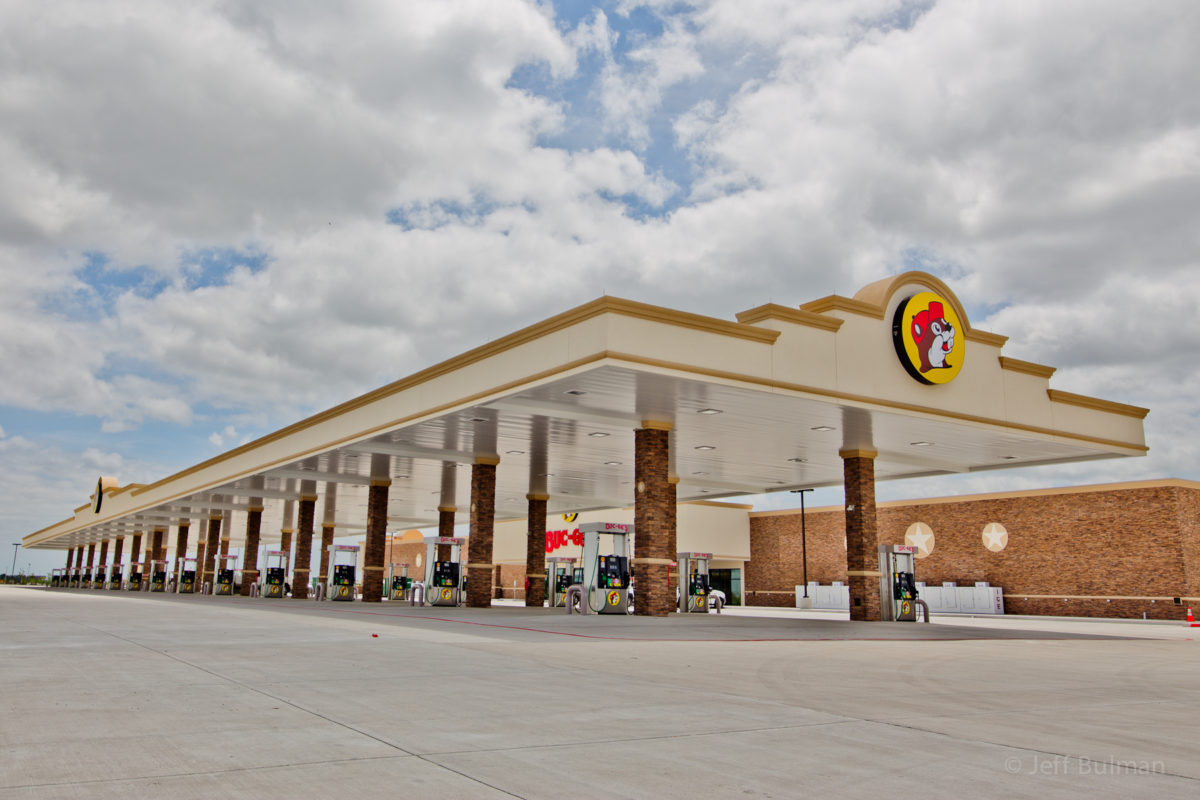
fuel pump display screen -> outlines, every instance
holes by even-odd
[[[555,592],[565,592],[572,583],[573,575],[565,572],[561,572],[556,575],[555,584]]]
[[[600,555],[598,559],[598,587],[603,588],[623,588],[627,586],[628,580],[627,558],[620,556],[608,556]]]
[[[266,583],[272,585],[283,585],[284,582],[285,572],[284,568],[280,567],[272,567],[267,569],[266,579]]]
[[[692,573],[689,584],[689,594],[693,596],[706,595],[709,593],[709,575],[697,573]]]
[[[334,565],[333,584],[336,586],[353,585],[355,581],[355,567],[352,565]]]
[[[233,580],[233,569],[220,569],[217,573],[217,582],[220,584],[232,584]]]
[[[457,587],[459,582],[459,563],[450,561],[436,561],[434,564],[433,581],[433,586],[444,587]]]
[[[402,576],[393,576],[392,581],[392,590],[405,590],[409,588],[408,583],[409,578]]]

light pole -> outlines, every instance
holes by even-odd
[[[10,576],[15,572],[17,556],[18,551],[20,547],[20,543],[18,542],[13,543],[14,549],[14,556],[12,566],[10,570]]]
[[[804,591],[803,598],[808,599],[807,553],[806,548],[806,532],[805,509],[805,493],[813,491],[812,488],[791,490],[792,493],[796,493],[800,495],[802,530],[802,576]]]

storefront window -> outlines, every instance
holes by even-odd
[[[725,593],[727,605],[742,605],[742,584],[741,569],[710,569],[710,581],[712,589],[718,589]]]

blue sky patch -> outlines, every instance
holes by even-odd
[[[266,265],[269,259],[266,253],[255,248],[209,247],[186,251],[180,258],[180,264],[185,286],[189,290],[227,285],[232,275],[239,270],[246,270],[252,273],[260,272]]]

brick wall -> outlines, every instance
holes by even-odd
[[[1168,485],[1018,496],[1000,496],[878,505],[879,543],[900,544],[909,525],[918,521],[928,524],[935,535],[933,552],[916,563],[917,579],[934,585],[953,580],[963,586],[982,580],[1003,588],[1008,613],[1089,616],[1141,617],[1183,619],[1187,603],[1176,607],[1170,598],[1200,596],[1200,490]],[[747,604],[793,606],[795,586],[801,583],[800,519],[799,514],[751,515],[751,557],[746,569]],[[806,516],[809,579],[824,583],[846,579],[844,514],[840,508],[811,510]],[[1007,547],[997,554],[984,548],[981,529],[993,521],[1005,525],[1009,538]]]

